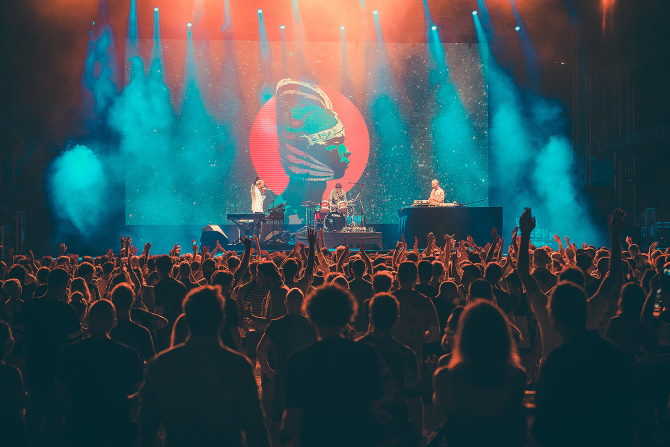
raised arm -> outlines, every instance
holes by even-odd
[[[532,216],[530,208],[526,208],[520,219],[521,236],[518,257],[518,271],[523,284],[526,290],[531,308],[538,322],[542,341],[543,358],[556,346],[558,342],[549,317],[547,307],[548,297],[541,291],[534,278],[530,273],[529,254],[530,235],[536,224],[536,219]]]
[[[252,243],[251,240],[246,237],[240,238],[245,248],[244,254],[240,265],[237,269],[234,274],[234,278],[233,289],[249,270],[249,266],[251,253],[251,247]]]
[[[611,246],[608,272],[599,287],[597,291],[587,302],[588,308],[588,320],[587,327],[592,330],[604,331],[608,322],[610,317],[615,313],[618,297],[618,293],[622,278],[621,271],[622,271],[621,246],[620,240],[626,215],[625,211],[621,209],[616,209],[611,215],[609,219],[610,237],[610,246]]]
[[[487,252],[486,256],[485,261],[488,265],[493,259],[493,255],[497,249],[498,241],[498,237],[497,228],[493,227],[491,232],[492,238],[491,244]]]
[[[314,271],[315,264],[316,238],[316,233],[314,229],[309,228],[307,232],[308,241],[309,245],[309,251],[308,255],[306,268],[304,273],[298,282],[298,288],[300,288],[305,295],[312,282]]]
[[[361,257],[364,262],[366,267],[366,272],[370,275],[374,274],[373,273],[373,269],[371,261],[367,253],[366,252],[364,247],[365,243],[365,238],[361,239],[360,249],[360,253]]]

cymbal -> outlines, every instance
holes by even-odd
[[[314,206],[318,206],[321,204],[310,201],[305,201],[299,206],[308,207]]]

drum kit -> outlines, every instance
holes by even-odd
[[[359,196],[352,200],[338,202],[336,206],[331,206],[330,201],[324,200],[319,203],[308,201],[301,204],[306,210],[306,216],[307,226],[316,229],[322,229],[326,231],[344,231],[361,228],[359,225],[364,222],[363,215],[363,208]]]

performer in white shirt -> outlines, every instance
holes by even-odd
[[[262,179],[257,178],[254,184],[251,185],[250,193],[251,197],[251,209],[252,213],[264,213],[264,201],[266,197],[265,193],[266,189],[264,182]]]
[[[430,205],[436,205],[442,203],[444,203],[445,199],[445,194],[443,189],[439,185],[439,181],[435,179],[431,182],[432,188],[430,193],[429,202]]]

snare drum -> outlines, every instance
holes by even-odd
[[[323,214],[324,216],[330,213],[330,205],[328,201],[327,200],[323,200],[325,201],[322,201],[319,209],[319,213]]]
[[[337,211],[343,215],[347,215],[348,205],[346,201],[340,201],[339,203],[338,201]]]

